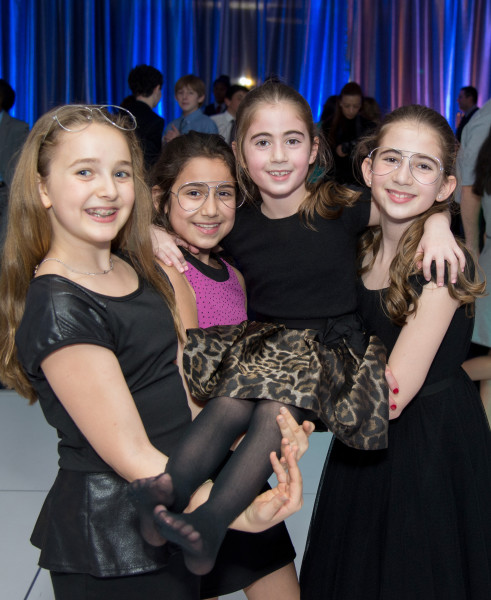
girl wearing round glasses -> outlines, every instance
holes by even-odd
[[[234,226],[236,208],[241,205],[236,184],[235,158],[230,147],[219,135],[190,132],[171,141],[164,148],[150,175],[155,207],[154,223],[177,235],[198,250],[197,255],[184,250],[189,268],[182,275],[173,267],[160,263],[172,283],[176,295],[177,305],[185,329],[238,324],[247,320],[245,286],[241,273],[213,251]],[[285,526],[281,524],[266,532],[253,535],[229,531],[220,549],[214,569],[201,579],[201,598],[224,595],[243,588],[249,599],[271,598],[269,599],[295,600],[299,595],[298,581],[293,563],[295,553]]]
[[[408,106],[394,110],[361,148],[363,176],[380,211],[380,227],[364,234],[360,256],[359,307],[369,332],[380,337],[388,349],[388,364],[400,386],[391,414],[388,448],[372,453],[361,452],[334,440],[319,490],[301,574],[302,599],[309,600],[412,600],[485,599],[491,596],[491,433],[476,389],[461,367],[469,346],[473,325],[472,312],[475,298],[481,295],[485,286],[479,282],[471,256],[467,255],[466,272],[459,274],[455,284],[448,280],[442,288],[423,279],[416,265],[417,248],[427,218],[446,209],[457,183],[454,174],[455,142],[453,133],[443,116],[423,106]],[[367,154],[364,148],[375,148]]]

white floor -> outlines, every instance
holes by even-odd
[[[39,571],[37,566],[38,550],[30,545],[29,537],[43,501],[57,471],[56,433],[45,421],[38,404],[31,406],[13,392],[0,391],[0,575],[1,589],[0,596],[6,600],[53,600],[49,576],[44,570]],[[299,568],[308,530],[309,522],[319,478],[330,441],[330,434],[316,433],[311,438],[310,449],[300,463],[304,480],[304,508],[288,520],[288,527],[297,552],[297,568]],[[225,597],[229,600],[239,600],[245,598],[242,591]]]

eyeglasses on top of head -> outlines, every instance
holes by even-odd
[[[180,207],[187,212],[193,212],[199,209],[208,199],[211,189],[214,189],[215,198],[219,200],[227,207],[233,209],[239,208],[244,202],[244,197],[238,197],[238,195],[235,181],[219,181],[221,182],[187,182],[181,185],[176,192],[171,191],[177,198]],[[210,185],[211,183],[215,183],[215,185]]]
[[[397,169],[402,165],[404,158],[408,159],[409,168],[412,175],[418,182],[427,185],[435,183],[440,177],[444,171],[441,160],[437,157],[421,153],[412,153],[389,147],[377,147],[368,154],[368,158],[372,160],[370,170],[375,175],[386,175]]]
[[[93,120],[93,114],[95,110],[109,123],[120,130],[127,131],[132,131],[136,129],[137,123],[133,114],[125,108],[115,105],[67,105],[59,108],[55,113],[52,118],[64,131],[71,132],[80,132],[90,125]],[[74,112],[73,109],[80,109],[80,114],[86,118],[86,124],[76,124],[70,123],[73,119]],[[120,122],[116,122],[116,117],[124,117]]]

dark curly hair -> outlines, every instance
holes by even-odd
[[[156,86],[162,86],[163,82],[163,76],[161,72],[152,66],[143,64],[135,67],[130,71],[128,78],[128,84],[134,97],[138,96],[149,97],[152,93]]]

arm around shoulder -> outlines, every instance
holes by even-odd
[[[166,274],[174,290],[177,307],[184,329],[194,328],[198,327],[198,317],[195,292],[184,274],[180,273],[175,267],[166,265],[162,261],[158,260],[159,265]]]

